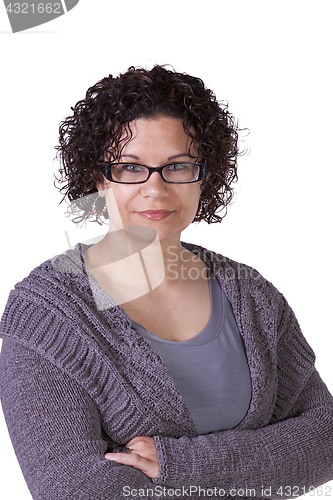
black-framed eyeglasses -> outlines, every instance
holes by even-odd
[[[154,172],[158,172],[165,182],[174,184],[193,183],[205,179],[205,163],[197,162],[179,162],[169,163],[155,168],[140,164],[135,163],[121,162],[116,163],[112,162],[104,162],[101,167],[101,170],[107,180],[117,183],[128,184],[137,184],[146,182]]]

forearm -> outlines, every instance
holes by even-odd
[[[206,486],[221,485],[226,491],[242,488],[254,488],[258,494],[263,486],[271,487],[273,499],[280,487],[285,491],[284,487],[288,485],[300,488],[298,494],[304,494],[310,487],[325,483],[333,478],[333,399],[315,371],[304,389],[306,395],[307,409],[302,401],[298,401],[294,408],[293,417],[260,429],[246,430],[232,430],[191,438],[183,437],[176,439],[165,437],[155,437],[160,467],[160,474],[154,482],[158,484],[164,483],[172,486],[187,484]],[[279,499],[285,495],[278,495]]]

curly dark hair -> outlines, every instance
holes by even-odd
[[[103,175],[100,166],[105,160],[106,155],[114,161],[119,159],[121,151],[131,137],[130,122],[139,118],[153,118],[159,116],[173,117],[182,119],[186,133],[195,140],[201,156],[205,159],[207,175],[201,186],[201,195],[197,214],[193,221],[205,220],[207,223],[220,222],[226,214],[226,208],[233,198],[234,190],[230,185],[237,180],[237,158],[240,154],[238,143],[238,125],[234,117],[228,110],[228,103],[218,102],[214,93],[205,86],[202,80],[184,73],[178,73],[163,66],[156,65],[150,70],[131,66],[126,72],[116,77],[110,75],[89,88],[84,99],[78,102],[72,110],[73,114],[60,123],[59,132],[59,144],[55,147],[61,166],[59,170],[61,178],[56,181],[67,184],[59,189],[61,193],[65,192],[60,204],[66,196],[73,202],[67,209],[70,214],[81,214],[72,221],[78,223],[96,215],[96,206],[100,202],[105,203],[104,198],[100,198],[93,208],[93,203],[99,196],[87,196],[97,192],[96,179],[103,183]],[[100,224],[98,215],[104,207],[98,207],[95,221]],[[224,213],[221,217],[217,212],[224,209]],[[107,211],[104,217],[108,218]]]

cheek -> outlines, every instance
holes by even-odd
[[[115,210],[123,220],[128,219],[129,215],[134,211],[138,203],[137,200],[138,193],[137,192],[137,187],[126,185],[128,186],[120,185],[115,184],[110,190],[111,192],[108,194],[112,210]]]
[[[112,220],[113,223],[120,227],[122,226],[122,222],[121,215],[123,212],[123,205],[126,201],[123,196],[122,198],[117,191],[110,188],[105,191],[105,195],[108,211],[110,221]]]
[[[199,187],[196,183],[194,192],[189,193],[188,202],[188,206],[193,210],[196,212],[198,207],[201,194],[201,192],[200,185]]]

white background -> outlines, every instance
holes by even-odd
[[[173,0],[167,2],[141,1],[80,0],[79,4],[67,14],[49,23],[22,33],[12,34],[4,7],[0,4],[1,92],[1,178],[2,191],[0,312],[2,312],[11,288],[41,262],[68,249],[64,231],[68,231],[72,244],[97,234],[75,229],[74,224],[64,217],[65,203],[59,204],[61,196],[53,185],[53,175],[57,170],[57,163],[53,161],[58,135],[58,123],[70,113],[70,107],[83,97],[87,88],[109,74],[117,75],[131,65],[149,67],[156,63],[173,65],[176,70],[201,77],[220,99],[229,101],[229,107],[239,120],[239,125],[251,129],[247,140],[252,152],[239,160],[239,180],[236,200],[221,224],[195,224],[184,232],[183,240],[198,243],[257,269],[284,294],[297,315],[305,336],[317,355],[317,368],[333,393],[332,354],[332,193],[332,40],[332,1],[208,0],[204,2]],[[1,437],[0,462],[2,499],[27,500],[31,498],[19,469],[1,413],[0,429]],[[325,497],[333,497],[333,480],[323,492]]]

